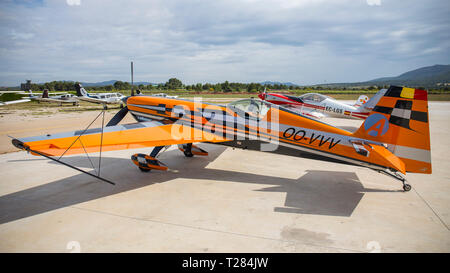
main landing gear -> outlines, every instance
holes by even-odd
[[[192,157],[195,155],[192,152],[192,144],[190,143],[188,144],[182,144],[178,145],[179,150],[181,150],[185,156],[186,157]]]
[[[163,148],[170,146],[156,146],[149,155],[143,154],[135,154],[131,156],[131,159],[135,165],[137,165],[139,169],[143,172],[149,172],[153,169],[161,170],[165,171],[169,169],[167,166],[156,158]],[[179,150],[181,150],[186,157],[192,157],[195,155],[203,156],[207,156],[208,152],[196,146],[191,143],[187,144],[182,144],[178,145]]]
[[[394,178],[402,182],[403,186],[403,190],[406,192],[410,191],[412,187],[411,186],[411,185],[406,183],[406,178],[404,177],[400,174],[396,172],[393,172],[389,170],[378,170],[379,172]]]
[[[163,163],[157,159],[156,158],[157,154],[166,146],[159,146],[154,148],[150,154],[151,155],[141,154],[135,154],[131,156],[131,159],[135,165],[137,165],[140,171],[145,172],[149,172],[153,169],[164,170],[164,171],[168,169],[168,167]]]
[[[207,156],[208,154],[208,152],[191,143],[187,143],[189,144],[179,144],[178,146],[179,150],[183,152],[186,157],[193,157],[194,155],[203,156]]]

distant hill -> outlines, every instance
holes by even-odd
[[[441,86],[445,86],[446,83],[450,85],[450,65],[433,65],[412,70],[395,77],[387,77],[379,78],[363,82],[349,83],[341,83],[321,84],[321,86],[331,86],[335,87],[339,86],[344,87],[368,86],[379,85],[377,86],[388,85],[399,85],[413,87],[424,87],[428,88],[432,87],[435,88]]]
[[[297,86],[299,85],[289,82],[282,82],[284,83],[279,82],[265,81],[264,82],[260,82],[261,85],[282,85],[293,86]]]

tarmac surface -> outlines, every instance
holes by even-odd
[[[450,252],[450,165],[449,161],[450,133],[450,102],[430,102],[431,139],[433,175],[408,174],[407,178],[413,189],[409,192],[403,192],[399,181],[365,168],[280,155],[235,149],[209,144],[197,144],[209,152],[209,156],[186,158],[174,147],[160,155],[159,159],[170,167],[168,172],[154,171],[142,174],[131,161],[130,156],[135,153],[149,153],[151,149],[128,150],[103,153],[101,175],[117,183],[113,186],[41,157],[36,157],[23,152],[16,152],[0,155],[0,252],[318,252]],[[65,157],[66,162],[86,170],[92,170],[91,164],[85,155]],[[355,130],[363,121],[326,118],[324,121],[339,125],[349,130]],[[98,164],[98,154],[89,154],[93,164]]]

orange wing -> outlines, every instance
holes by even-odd
[[[100,152],[100,145],[103,151],[107,151],[129,149],[180,144],[198,142],[222,142],[228,140],[221,136],[197,129],[178,124],[174,124],[164,125],[158,122],[143,122],[138,123],[104,127],[103,134],[101,128],[99,128],[62,133],[25,138],[13,140],[13,144],[19,148],[28,148],[32,150],[38,151],[49,156],[60,156],[63,154],[71,155],[75,154]]]

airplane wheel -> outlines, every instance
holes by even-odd
[[[186,157],[193,157],[194,156],[193,153],[185,150],[184,152],[183,152]]]
[[[407,184],[404,184],[403,186],[403,190],[406,192],[410,191],[411,189],[411,185]]]
[[[150,172],[151,169],[146,169],[139,167],[139,169],[143,172]]]

